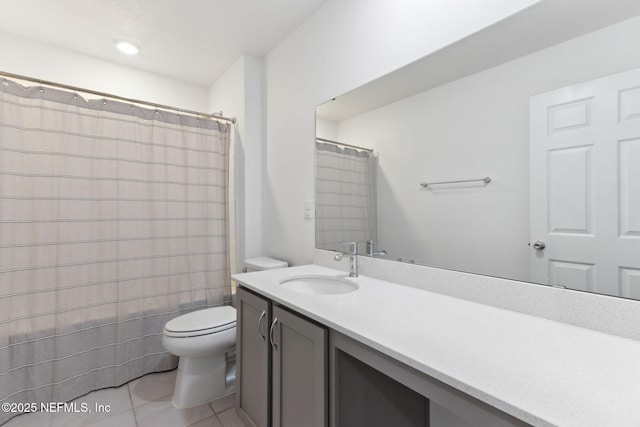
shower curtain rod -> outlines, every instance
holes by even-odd
[[[205,113],[189,110],[143,101],[106,93],[63,84],[34,78],[17,74],[0,71],[0,75],[4,78],[12,78],[31,82],[53,87],[69,90],[76,92],[81,92],[125,102],[154,107],[154,108],[208,118],[229,122],[235,124],[236,122],[236,117],[226,117],[222,115],[222,111],[220,114],[211,113]]]
[[[373,153],[373,149],[348,144],[337,141],[316,137],[316,141],[326,142],[328,143],[335,144],[360,150],[368,151],[369,152]]]

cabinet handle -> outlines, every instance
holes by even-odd
[[[266,340],[266,336],[261,333],[261,326],[264,319],[266,315],[266,311],[264,310],[263,310],[259,318],[258,325],[258,333],[262,340],[264,341]]]
[[[275,326],[278,321],[277,316],[273,321],[270,328],[269,335],[269,340],[273,349],[276,350],[278,349],[278,345],[274,342],[273,338],[273,334],[275,327]]]

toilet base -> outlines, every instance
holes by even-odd
[[[225,380],[227,369],[226,352],[212,357],[195,358],[193,357],[180,357],[173,398],[172,402],[175,407],[179,409],[185,409],[209,402],[234,392],[235,390],[235,384],[227,385]]]

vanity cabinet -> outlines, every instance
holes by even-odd
[[[237,413],[247,426],[266,427],[387,427],[521,427],[527,424],[460,391],[410,367],[356,340],[308,319],[266,298],[240,287],[237,292]]]
[[[237,294],[237,321],[236,362],[237,384],[236,397],[238,414],[247,425],[254,425],[258,427],[269,427],[271,414],[270,403],[270,371],[271,355],[267,336],[269,323],[271,316],[271,305],[268,301],[238,287]]]
[[[306,320],[276,305],[273,309],[272,327],[270,333],[272,352],[272,414],[273,426],[327,426],[328,415],[327,406],[327,329]]]
[[[238,375],[237,402],[238,414],[246,424],[261,427],[302,426],[323,427],[328,425],[327,385],[328,333],[327,329],[240,287],[237,292],[238,330],[237,343],[237,371]]]
[[[388,426],[401,427],[429,427],[429,400],[423,396],[346,352],[335,350],[333,385],[334,419],[332,425],[336,427],[384,427]]]
[[[529,425],[431,377],[426,375],[342,334],[332,331],[329,346],[330,368],[330,398],[331,406],[330,423],[332,427],[385,427],[391,425],[395,427],[528,427]]]

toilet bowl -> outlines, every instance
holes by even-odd
[[[221,306],[194,311],[177,317],[167,322],[164,328],[162,341],[164,348],[172,354],[180,358],[172,403],[178,408],[187,408],[211,401],[235,391],[235,383],[228,378],[233,378],[235,374],[228,375],[236,368],[228,363],[229,355],[235,350],[236,330],[236,309],[229,306]]]
[[[236,330],[236,309],[230,306],[220,306],[195,311],[179,316],[166,323],[163,334],[162,342],[165,349],[180,358],[172,402],[177,408],[184,409],[217,399],[235,391],[235,352]],[[265,257],[246,260],[246,271],[256,271],[288,267],[286,262]]]

